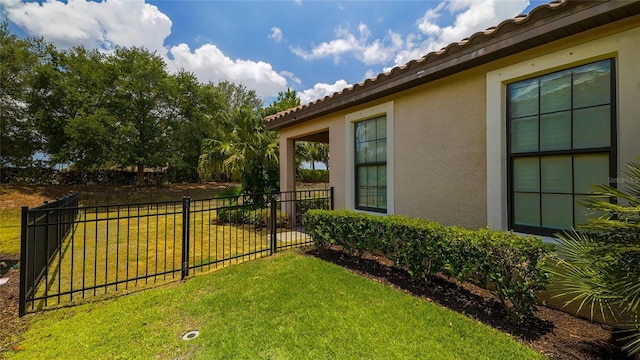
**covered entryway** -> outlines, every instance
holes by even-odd
[[[296,190],[296,176],[297,164],[296,143],[303,142],[330,144],[329,130],[326,129],[322,131],[295,137],[287,138],[283,138],[281,132],[280,147],[280,190],[284,192]]]
[[[298,167],[298,163],[302,160],[296,152],[296,145],[302,142],[330,144],[329,132],[328,128],[323,130],[300,136],[295,136],[288,138],[284,138],[281,132],[280,145],[280,189],[283,194],[289,194],[288,189],[296,190],[296,174]],[[301,219],[296,218],[303,212],[295,208],[297,199],[285,199],[281,204],[283,212],[294,218],[290,218],[290,223],[300,223]],[[304,190],[307,190],[310,194],[315,191],[313,187],[306,189],[300,189],[304,195]],[[291,194],[295,196],[300,196],[300,194]],[[329,186],[327,183],[325,187]]]

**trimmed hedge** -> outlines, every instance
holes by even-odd
[[[301,182],[310,183],[329,183],[329,170],[325,170],[303,169],[298,169],[297,174],[297,180]]]
[[[268,228],[271,222],[270,215],[271,217],[270,208],[253,208],[243,205],[220,208],[217,212],[217,218],[213,221],[218,224],[228,223],[242,225],[253,225],[259,228]],[[287,216],[279,210],[276,210],[276,227],[278,228],[287,227],[289,222]]]
[[[307,199],[297,199],[296,204],[297,214],[303,215],[310,210],[314,209],[318,209],[329,210],[330,208],[330,198],[309,198]]]
[[[386,254],[399,268],[405,268],[414,278],[426,278],[438,273],[464,281],[468,281],[488,289],[497,295],[505,309],[515,321],[521,321],[532,316],[535,310],[538,293],[546,288],[550,274],[541,267],[546,257],[553,250],[553,246],[533,237],[524,237],[511,233],[481,229],[476,231],[457,226],[445,227],[437,222],[401,216],[378,216],[346,210],[335,211],[321,210],[310,210],[303,216],[303,224],[319,249],[334,245],[342,245],[352,256],[360,256],[365,252]]]

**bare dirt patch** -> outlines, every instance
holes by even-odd
[[[7,283],[0,286],[0,358],[2,358],[2,353],[18,346],[19,335],[26,330],[26,322],[18,317],[19,276],[19,270],[11,266],[17,262],[17,260],[2,260],[0,263],[0,278],[8,279]]]
[[[204,194],[212,195],[214,191],[235,185],[234,184],[218,183],[208,183],[204,184],[175,184],[160,186],[150,186],[140,187],[129,185],[31,185],[9,184],[0,184],[0,209],[15,209],[23,206],[36,207],[47,201],[51,201],[65,196],[75,192],[81,192],[81,203],[85,199],[96,199],[96,201],[109,201],[113,203],[122,201],[123,198],[132,195],[140,202],[164,200],[168,197],[179,197],[185,195],[195,195],[200,197]]]
[[[24,206],[34,207],[40,205],[45,201],[49,201],[66,196],[74,191],[74,187],[70,186],[60,186],[52,185],[46,186],[26,185],[4,184],[0,184],[0,209],[15,209]]]

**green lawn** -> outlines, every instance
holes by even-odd
[[[55,266],[48,275],[48,283],[42,282],[36,292],[36,296],[44,296],[46,291],[50,294],[76,292],[48,299],[48,306],[63,304],[79,299],[84,294],[77,290],[98,285],[97,295],[121,289],[138,288],[148,283],[155,285],[180,278],[180,272],[120,284],[105,286],[116,282],[164,272],[181,268],[182,245],[181,240],[182,214],[174,214],[175,209],[161,207],[156,209],[111,211],[111,212],[80,214],[77,225],[63,243],[60,262],[57,255],[54,262]],[[191,220],[190,265],[211,264],[191,271],[201,272],[269,255],[270,239],[266,228],[256,229],[248,225],[242,226],[230,224],[210,224],[217,214],[215,210],[194,212]],[[45,303],[37,300],[35,307],[40,309]],[[130,220],[126,216],[136,216]],[[95,294],[89,289],[88,294]]]
[[[194,188],[182,188],[169,186],[163,189],[149,188],[136,189],[136,188],[119,189],[115,187],[111,191],[109,186],[81,187],[80,206],[94,206],[112,204],[140,203],[166,201],[180,201],[184,195],[189,195],[193,199],[206,199],[217,196],[231,196],[239,194],[239,188],[233,187],[222,189],[197,188],[194,184]],[[16,258],[20,257],[21,208],[15,204],[8,208],[0,207],[0,255],[6,255]],[[19,185],[13,186],[9,185],[0,193],[0,197],[11,199],[15,194],[28,199],[27,193],[41,194],[44,187],[36,186],[23,189]],[[59,186],[65,190],[55,189],[52,194],[70,193],[74,190],[73,186]],[[49,196],[50,201],[57,197]],[[39,203],[31,207],[39,206]],[[21,203],[20,206],[28,204]]]
[[[21,208],[15,209],[0,209],[0,254],[5,254],[17,257],[20,255]]]
[[[20,351],[7,355],[11,359],[113,359],[117,358],[150,359],[460,359],[542,359],[542,356],[506,335],[461,315],[352,273],[338,266],[290,252],[191,278],[186,283],[177,283],[105,301],[91,303],[27,316],[30,328],[24,335]],[[180,340],[183,333],[196,329],[201,332],[199,337],[189,341]]]

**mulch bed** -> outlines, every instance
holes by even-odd
[[[619,347],[610,328],[578,318],[567,313],[540,305],[535,318],[521,325],[516,325],[512,323],[496,297],[486,290],[468,283],[463,283],[440,276],[434,277],[430,283],[413,279],[405,270],[395,268],[390,260],[383,257],[367,254],[360,259],[355,259],[337,247],[320,251],[313,249],[304,253],[338,265],[375,281],[392,286],[404,292],[431,302],[465,315],[512,336],[550,359],[565,360],[600,360],[608,359],[632,360],[636,358],[627,356]]]

